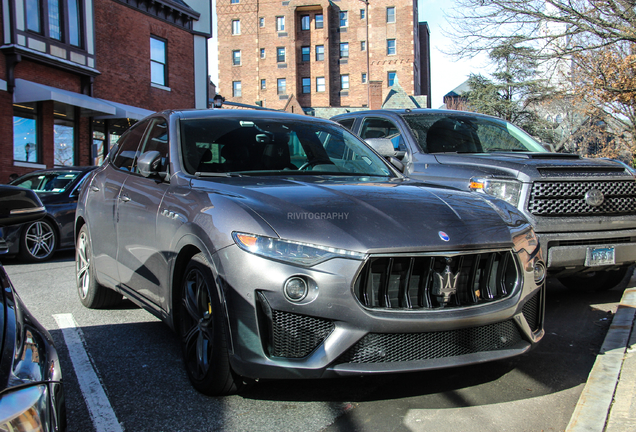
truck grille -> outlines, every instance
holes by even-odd
[[[514,256],[510,251],[447,256],[371,257],[365,264],[354,285],[355,296],[362,305],[369,308],[398,309],[430,309],[472,306],[509,297],[517,285],[519,278]]]
[[[353,346],[339,359],[339,363],[380,363],[417,361],[452,357],[489,351],[511,349],[522,340],[519,330],[512,320],[476,327],[445,331],[420,333],[386,334],[371,333],[364,337]]]
[[[636,212],[636,181],[631,180],[623,181],[581,181],[559,182],[534,182],[528,204],[529,213],[540,216],[564,216],[587,215],[614,215],[632,213]],[[604,195],[604,201],[600,206],[594,207],[586,204],[585,194],[592,189],[597,189]]]

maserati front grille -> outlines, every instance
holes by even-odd
[[[507,298],[513,293],[520,279],[513,252],[508,251],[492,252],[442,256],[438,255],[426,256],[393,256],[371,257],[365,264],[354,284],[354,293],[359,302],[367,308],[404,309],[430,309],[472,306]]]

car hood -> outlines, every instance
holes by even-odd
[[[510,247],[511,235],[509,227],[488,202],[472,194],[448,188],[428,187],[422,183],[408,180],[374,181],[369,178],[329,178],[313,176],[298,176],[289,178],[257,177],[233,178],[231,182],[225,182],[221,189],[256,213],[271,226],[280,238],[364,252],[388,252],[436,250],[452,250],[489,247]]]
[[[475,166],[484,171],[493,170],[507,172],[523,181],[536,178],[558,176],[577,176],[604,175],[624,176],[629,179],[634,177],[621,165],[613,161],[600,159],[583,158],[575,154],[552,153],[514,152],[494,152],[492,153],[470,154],[453,153],[433,154],[440,164],[448,165]]]

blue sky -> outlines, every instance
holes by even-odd
[[[486,65],[485,56],[480,56],[474,59],[466,60],[456,60],[452,57],[443,54],[441,50],[453,43],[442,34],[442,28],[448,25],[444,18],[444,10],[454,3],[450,0],[418,0],[419,20],[428,22],[430,30],[431,62],[431,80],[432,84],[431,107],[436,108],[442,105],[444,95],[465,81],[471,73],[483,73]],[[218,67],[216,59],[216,39],[214,36],[209,44],[210,61],[209,70],[214,84],[218,83]],[[220,88],[221,93],[228,90]],[[213,18],[216,24],[216,13]],[[216,26],[213,33],[216,35]],[[213,11],[217,8],[215,3]]]

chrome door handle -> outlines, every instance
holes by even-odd
[[[128,202],[132,199],[129,196],[125,195],[121,195],[120,198],[123,202]]]
[[[91,186],[91,191],[96,192],[98,192],[100,189],[99,188],[95,186]]]

